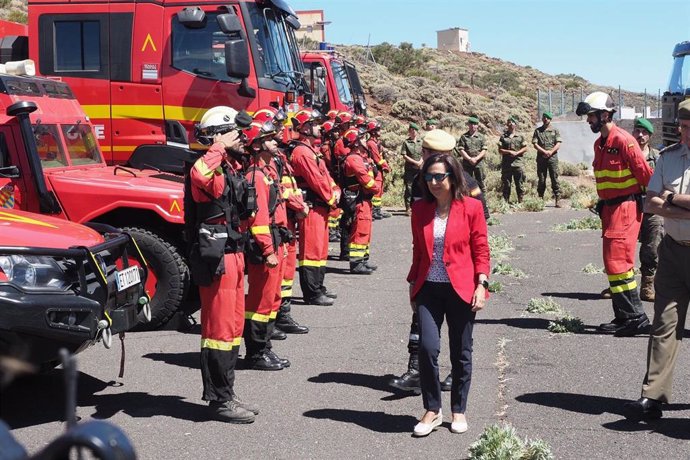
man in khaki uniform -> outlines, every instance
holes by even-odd
[[[664,234],[663,225],[663,218],[659,215],[644,213],[639,236],[639,240],[641,244],[639,254],[641,275],[640,296],[641,300],[654,301],[654,278],[658,264],[658,247]],[[650,168],[654,170],[659,154],[658,150],[650,147],[649,143],[651,135],[655,132],[651,122],[645,118],[635,118],[633,134]]]
[[[403,177],[404,183],[404,192],[405,214],[410,215],[411,204],[412,200],[412,185],[423,163],[421,150],[422,144],[422,140],[418,134],[419,126],[415,123],[410,123],[408,129],[408,137],[402,145],[400,152],[405,161],[404,166],[404,173]]]
[[[543,199],[546,188],[547,173],[550,178],[556,208],[560,208],[559,195],[560,197],[560,189],[558,181],[559,166],[558,161],[558,151],[561,145],[562,140],[559,131],[550,124],[553,117],[552,113],[547,111],[542,114],[542,125],[533,132],[532,143],[537,151],[537,175],[538,179],[537,190],[539,197]]]
[[[485,139],[483,135],[478,132],[479,120],[477,116],[470,116],[467,123],[468,131],[459,137],[454,152],[460,158],[464,170],[477,181],[482,193],[486,193],[484,182],[485,172],[483,164],[483,160],[487,152],[485,144]]]
[[[641,399],[624,404],[623,413],[627,419],[637,421],[657,419],[662,416],[662,404],[669,402],[671,395],[672,375],[680,345],[685,329],[685,320],[690,299],[690,100],[686,100],[679,105],[680,142],[663,150],[656,164],[656,168],[647,188],[644,211],[664,217],[665,234],[659,247],[658,258],[658,267],[655,278],[655,288],[654,317],[649,340],[646,374],[643,381]]]
[[[503,199],[508,203],[511,193],[511,181],[515,183],[516,192],[519,204],[523,201],[524,191],[523,186],[525,177],[523,156],[527,149],[527,143],[522,135],[516,133],[517,119],[515,116],[510,116],[506,123],[506,130],[499,139],[498,150],[502,156],[501,167],[501,173],[502,191]]]

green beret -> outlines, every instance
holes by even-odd
[[[446,152],[451,150],[455,147],[456,141],[452,135],[440,129],[433,129],[425,135],[422,143],[422,147],[431,150],[439,152]]]
[[[690,120],[690,99],[686,99],[678,105],[678,118],[681,119],[686,120]]]
[[[651,134],[655,133],[654,132],[654,128],[652,124],[648,119],[640,117],[639,117],[634,120],[634,127],[637,128],[642,128],[646,130]]]
[[[427,118],[426,123],[427,126],[432,125],[438,125],[438,121],[435,119],[428,119]]]
[[[512,121],[513,123],[518,124],[518,118],[514,115],[512,115],[508,117],[507,122],[508,122]]]
[[[553,114],[551,112],[547,111],[544,111],[542,117],[546,117],[547,119],[552,120],[553,118]]]
[[[415,123],[413,122],[409,124],[408,129],[413,129],[417,131],[421,130],[420,129],[418,125]]]
[[[468,119],[468,123],[471,124],[479,124],[479,121],[478,117],[474,116],[470,116]]]

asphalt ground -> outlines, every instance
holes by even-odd
[[[127,334],[126,341],[125,378],[117,379],[120,356],[117,340],[109,351],[99,344],[79,355],[79,392],[77,413],[81,420],[104,419],[116,424],[129,435],[141,459],[318,458],[466,458],[470,446],[491,423],[512,423],[520,436],[549,442],[557,459],[687,458],[690,435],[690,389],[687,350],[681,351],[674,381],[674,400],[659,422],[638,425],[626,422],[620,413],[623,402],[638,398],[645,365],[646,337],[621,338],[595,333],[594,326],[613,318],[610,303],[597,295],[606,285],[605,275],[582,272],[587,263],[602,267],[599,231],[553,232],[552,225],[592,215],[587,212],[548,207],[542,212],[497,216],[501,223],[490,228],[490,233],[507,235],[515,247],[504,261],[526,273],[526,278],[493,275],[503,286],[503,291],[492,295],[486,309],[478,315],[474,335],[474,369],[468,411],[469,432],[455,435],[449,431],[450,412],[445,412],[445,425],[425,439],[411,438],[412,428],[423,411],[420,397],[398,392],[387,385],[388,379],[405,371],[408,356],[406,346],[410,317],[405,278],[412,257],[408,218],[401,215],[375,222],[371,259],[381,267],[373,276],[349,275],[346,262],[330,261],[326,285],[339,296],[333,307],[294,305],[294,316],[312,329],[309,334],[274,343],[274,351],[292,361],[292,368],[276,372],[238,370],[236,390],[243,399],[259,404],[261,412],[254,424],[237,426],[209,420],[207,410],[201,399],[198,326],[188,333],[165,331]],[[13,429],[12,434],[33,454],[64,430],[62,371],[58,369],[47,374],[22,378],[0,394],[0,415]],[[549,296],[586,325],[585,333],[552,335],[546,328],[553,316],[525,313],[529,299]],[[449,370],[446,339],[441,354],[442,378]],[[651,317],[652,303],[644,304]]]

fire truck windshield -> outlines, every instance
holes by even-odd
[[[284,20],[284,13],[274,8],[261,7],[254,3],[246,3],[250,16],[255,49],[254,60],[258,79],[265,78],[279,82],[292,89],[297,89],[302,86],[303,70],[296,41],[293,32]]]
[[[33,128],[34,135],[40,160],[43,168],[55,168],[68,166],[66,156],[58,132],[56,125],[36,124]]]
[[[72,165],[102,164],[102,159],[96,139],[89,125],[81,124],[66,124],[61,126],[65,142]]]
[[[683,55],[675,57],[669,81],[668,89],[669,93],[675,93],[679,94],[690,95],[690,55]]]
[[[347,74],[343,65],[336,61],[331,61],[331,67],[333,72],[333,76],[338,93],[340,101],[345,104],[349,105],[353,105],[353,99],[351,91],[351,85]]]

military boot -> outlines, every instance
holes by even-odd
[[[294,320],[289,312],[279,311],[278,314],[275,325],[276,329],[278,329],[285,333],[292,334],[305,334],[309,332],[309,328],[305,326],[301,325]]]
[[[561,208],[562,206],[560,202],[560,198],[559,197],[555,197],[555,207],[557,208]]]
[[[340,234],[338,230],[336,229],[329,229],[329,242],[339,242],[340,240]]]
[[[410,391],[416,394],[421,394],[420,374],[418,369],[418,357],[417,353],[411,353],[408,362],[408,369],[404,374],[389,381],[389,385],[397,389],[405,391]]]
[[[372,213],[372,218],[375,220],[379,220],[383,219],[383,217],[381,213],[381,208],[379,207],[374,207]]]
[[[641,300],[653,302],[655,299],[654,280],[654,276],[642,276],[640,290],[640,298]]]

